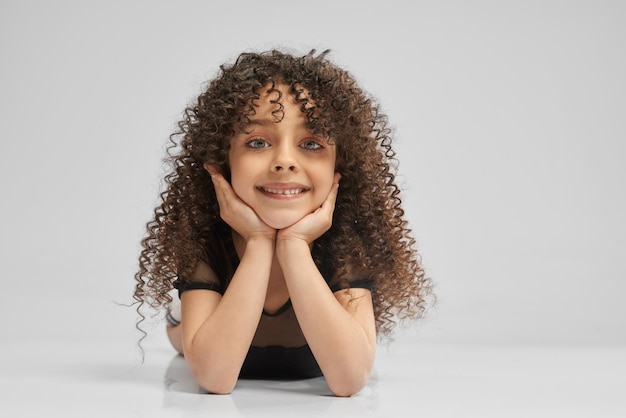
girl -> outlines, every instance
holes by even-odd
[[[200,386],[212,393],[230,393],[239,378],[305,378],[323,375],[335,396],[351,396],[363,388],[371,374],[378,337],[389,336],[398,320],[421,318],[432,286],[422,267],[404,215],[395,178],[396,162],[386,118],[350,74],[327,61],[327,52],[299,57],[275,50],[263,53],[242,53],[232,65],[224,65],[194,105],[187,108],[168,152],[173,171],[165,177],[166,190],[148,225],[140,257],[134,296],[141,323],[145,318],[140,309],[146,302],[151,308],[168,307],[167,334],[174,348],[182,354]],[[182,314],[176,312],[170,291],[177,289]]]

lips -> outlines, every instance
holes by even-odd
[[[259,188],[263,191],[268,193],[286,195],[293,195],[302,193],[305,189],[279,189]]]
[[[310,190],[309,188],[299,184],[269,184],[265,185],[256,187],[260,191],[269,194],[279,196],[296,196],[301,194]]]

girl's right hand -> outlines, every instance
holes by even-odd
[[[261,237],[275,240],[277,231],[263,222],[253,210],[237,196],[229,183],[217,169],[215,166],[205,165],[205,167],[211,176],[220,209],[220,217],[247,242],[254,237]]]

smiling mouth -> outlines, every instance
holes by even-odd
[[[272,194],[281,195],[297,195],[307,191],[309,189],[300,188],[286,189],[282,189],[268,188],[258,187],[257,189],[263,192]]]

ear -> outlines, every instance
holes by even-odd
[[[217,167],[208,163],[204,163],[203,166],[206,171],[211,175],[213,175],[219,173],[219,171]]]

